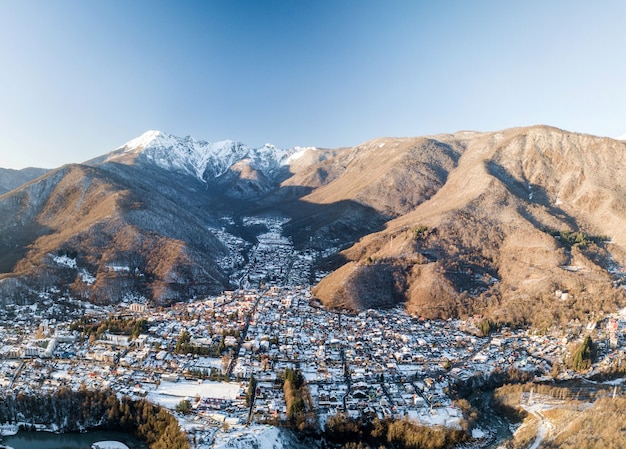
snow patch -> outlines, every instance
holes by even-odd
[[[125,292],[122,298],[122,301],[128,303],[135,303],[146,304],[148,301],[146,297],[137,293],[131,292]]]
[[[434,408],[429,411],[425,409],[420,409],[419,411],[413,410],[409,410],[408,413],[409,419],[417,422],[422,425],[431,426],[442,426],[450,428],[460,429],[462,417],[458,409],[450,407],[442,407],[440,408]]]
[[[240,383],[222,382],[202,382],[202,383],[187,381],[176,382],[162,381],[156,390],[149,393],[147,397],[150,401],[170,409],[175,409],[182,399],[199,397],[204,398],[226,399],[235,400],[244,387]]]
[[[314,147],[295,147],[292,150],[295,152],[289,156],[285,161],[285,164],[288,165],[292,164],[295,161],[299,159],[303,156],[309,151],[315,151],[318,149]]]
[[[489,434],[482,429],[478,427],[473,429],[472,430],[472,438],[476,439],[480,439],[484,438]]]
[[[53,258],[54,262],[60,265],[75,269],[77,268],[77,263],[75,259],[67,256],[54,256]]]
[[[129,447],[123,443],[115,441],[99,441],[101,442],[96,442],[92,444],[91,449],[129,449]]]
[[[277,427],[269,426],[254,425],[249,427],[239,429],[235,429],[228,432],[217,432],[214,443],[211,447],[215,449],[253,449],[257,448],[290,449],[300,446],[285,434],[285,431]]]
[[[82,269],[79,273],[80,276],[82,281],[83,282],[88,285],[93,285],[96,279],[96,278],[85,269]]]
[[[126,266],[118,265],[106,265],[107,268],[115,272],[130,272],[130,267]]]
[[[11,424],[2,424],[4,425],[0,425],[0,435],[3,436],[10,436],[18,434],[19,428],[17,425]]]

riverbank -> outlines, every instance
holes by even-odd
[[[145,441],[146,445],[161,444],[170,449],[189,449],[190,445],[186,435],[181,429],[175,417],[164,408],[144,400],[134,400],[126,396],[119,398],[110,390],[99,391],[85,390],[74,391],[63,388],[49,395],[23,394],[9,394],[0,401],[0,421],[11,426],[5,426],[5,433],[15,433],[15,429],[39,431],[39,433],[67,434],[88,432],[94,430],[106,431],[111,430],[123,432],[134,435],[138,440]],[[101,442],[115,439],[99,438]],[[93,440],[86,445],[88,447],[97,440]]]
[[[8,424],[3,424],[5,425],[0,425],[0,436],[4,437],[5,436],[9,436],[17,434],[19,430],[19,426],[18,425]]]
[[[93,448],[95,443],[100,443],[100,449],[148,449],[148,445],[143,442],[132,435],[123,432],[107,431],[96,431],[81,433],[64,433],[60,434],[48,432],[38,432],[20,431],[17,434],[3,438],[3,443],[13,449],[53,449],[61,447],[65,449],[76,449]]]

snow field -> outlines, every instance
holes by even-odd
[[[169,382],[165,381],[160,383],[159,387],[154,391],[150,392],[147,397],[148,400],[172,410],[185,398],[193,398],[197,397],[208,398],[227,399],[234,400],[243,388],[241,383],[223,382],[203,382],[201,383],[190,381]]]

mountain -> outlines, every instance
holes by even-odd
[[[0,198],[0,227],[2,234],[0,241],[0,270],[5,273],[0,282],[5,297],[26,298],[56,286],[62,286],[72,296],[105,304],[124,295],[150,297],[158,301],[173,299],[199,292],[222,290],[227,284],[224,274],[216,267],[215,258],[227,251],[206,227],[207,217],[199,211],[186,207],[188,202],[174,203],[172,198],[145,184],[145,180],[119,176],[100,167],[67,165]]]
[[[558,129],[540,126],[489,133],[464,132],[433,137],[420,143],[419,154],[428,153],[428,146],[434,144],[450,148],[451,154],[459,155],[441,183],[433,187],[434,193],[386,224],[385,229],[367,236],[341,254],[346,264],[323,280],[315,289],[317,296],[329,307],[359,308],[392,305],[402,302],[415,314],[431,318],[441,318],[479,313],[501,322],[516,323],[530,321],[539,325],[592,314],[594,310],[611,310],[624,303],[623,288],[614,288],[621,280],[618,273],[625,264],[626,177],[626,143],[611,139],[566,132]],[[387,179],[390,188],[406,178],[401,176]],[[372,158],[373,166],[383,162]],[[440,168],[437,162],[426,166]]]
[[[283,186],[306,186],[311,188],[311,193],[302,199],[318,204],[328,204],[339,201],[348,200],[372,207],[389,218],[395,217],[409,212],[422,202],[429,198],[443,185],[450,171],[455,167],[460,156],[461,149],[447,143],[429,138],[377,139],[358,146],[335,153],[333,157],[325,159],[315,166],[297,173],[283,183]]]
[[[225,229],[238,238],[254,243],[257,230],[243,225],[243,216],[282,214],[293,220],[311,220],[305,234],[314,236],[321,227],[325,236],[314,240],[325,248],[324,239],[340,240],[342,245],[376,229],[384,222],[372,218],[370,209],[364,206],[341,204],[321,207],[300,201],[300,196],[309,190],[282,188],[280,183],[296,171],[322,160],[334,152],[309,148],[279,149],[269,144],[256,149],[231,141],[212,144],[189,137],[179,138],[152,130],[105,155],[82,164],[67,165],[51,172],[0,197],[0,291],[5,300],[24,302],[43,297],[67,295],[100,303],[145,297],[160,304],[234,288],[228,278],[235,267],[224,267],[221,260],[245,258],[246,254],[234,255],[215,229]],[[293,228],[293,236],[305,233],[301,229]]]
[[[271,189],[272,181],[281,176],[290,156],[296,155],[298,149],[282,150],[268,143],[260,148],[251,148],[239,142],[225,141],[214,143],[195,140],[191,136],[180,138],[158,131],[148,131],[105,156],[89,162],[93,164],[116,162],[126,164],[154,165],[166,170],[193,177],[205,183],[226,186],[233,189],[232,193],[242,197],[256,196]]]
[[[625,142],[540,126],[490,132],[467,132],[410,138],[380,138],[349,148],[326,149],[310,148],[279,149],[269,144],[257,149],[232,141],[213,143],[151,131],[94,160],[57,169],[0,197],[0,290],[5,298],[26,301],[51,285],[63,286],[63,293],[99,302],[117,301],[123,296],[141,296],[163,303],[232,288],[229,278],[233,271],[219,262],[233,252],[214,229],[222,229],[253,244],[260,229],[243,226],[244,217],[279,215],[289,220],[283,229],[297,247],[335,255],[318,261],[317,271],[332,271],[313,290],[327,307],[357,310],[401,304],[417,315],[432,318],[479,314],[495,322],[544,324],[574,318],[588,319],[594,312],[626,305],[621,284],[626,261]]]
[[[0,196],[18,187],[47,173],[50,170],[30,167],[21,170],[17,170],[0,168]]]

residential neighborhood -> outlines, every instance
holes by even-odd
[[[574,374],[559,366],[567,354],[568,346],[582,335],[592,334],[599,348],[598,368],[619,364],[626,358],[622,332],[626,323],[626,315],[619,314],[567,331],[540,334],[523,329],[500,328],[485,336],[479,331],[480,316],[462,320],[426,320],[407,314],[402,308],[367,310],[354,314],[325,310],[311,295],[309,281],[315,254],[296,251],[289,240],[281,235],[282,220],[270,218],[253,223],[268,228],[251,250],[248,262],[234,258],[227,262],[237,266],[241,288],[217,296],[181,302],[167,308],[153,308],[137,297],[113,306],[97,306],[70,299],[54,304],[43,296],[40,305],[15,305],[0,312],[0,337],[5,344],[0,350],[0,389],[4,392],[50,392],[62,387],[98,389],[109,388],[122,395],[147,399],[178,412],[184,401],[190,408],[180,415],[180,421],[199,448],[240,427],[252,424],[276,424],[289,419],[282,378],[288,368],[302,373],[318,426],[323,427],[328,418],[341,412],[353,416],[407,418],[426,425],[461,426],[462,412],[453,401],[454,387],[472,378],[485,378],[497,370],[515,368],[538,378],[556,376],[564,379]],[[107,321],[137,323],[136,333],[116,333],[109,329],[89,334],[88,325]],[[242,241],[232,238],[232,245],[242,245]]]

